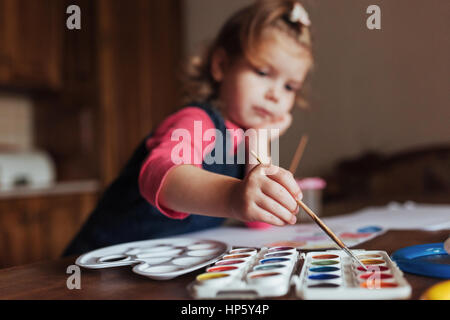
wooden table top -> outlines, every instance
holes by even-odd
[[[70,257],[52,261],[46,261],[4,269],[0,269],[0,299],[18,299],[57,300],[86,299],[90,300],[105,299],[135,299],[178,300],[191,299],[186,289],[187,285],[194,280],[196,275],[201,273],[203,269],[168,281],[160,281],[152,280],[134,273],[129,266],[97,270],[81,269],[81,289],[69,290],[66,285],[67,278],[71,275],[66,273],[67,267],[75,263],[76,257]],[[448,238],[450,230],[429,231],[415,230],[389,230],[384,234],[362,244],[357,247],[369,250],[383,250],[390,254],[403,247],[420,244],[442,242]],[[405,273],[406,279],[413,288],[411,299],[419,299],[425,290],[443,279],[420,276]],[[281,299],[297,299],[292,291]]]

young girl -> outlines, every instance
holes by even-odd
[[[164,120],[157,129],[142,142],[120,175],[105,192],[96,208],[63,255],[78,254],[98,248],[119,243],[171,236],[219,226],[227,217],[247,222],[261,222],[279,226],[295,223],[298,211],[297,198],[301,199],[302,193],[291,173],[281,168],[269,164],[250,166],[237,161],[237,143],[245,143],[247,155],[254,146],[246,142],[243,131],[250,129],[278,129],[282,135],[293,121],[290,112],[299,99],[299,91],[312,64],[311,44],[308,15],[299,2],[292,0],[260,0],[238,12],[227,21],[204,59],[195,65],[195,72],[188,81],[190,103]],[[215,140],[203,141],[204,134],[211,129],[216,129]],[[237,142],[234,146],[226,142],[232,129],[238,134],[232,137]],[[218,154],[223,155],[223,161],[210,162],[205,159]],[[179,132],[189,134],[181,142]],[[230,155],[235,160],[231,163],[224,160]],[[183,160],[178,162],[180,154]]]

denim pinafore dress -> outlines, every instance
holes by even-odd
[[[62,256],[80,254],[103,247],[128,242],[145,240],[173,236],[220,226],[224,222],[224,218],[211,217],[193,214],[184,219],[172,219],[166,216],[140,195],[138,180],[141,167],[150,152],[146,147],[146,141],[153,134],[149,134],[138,147],[118,177],[105,191],[96,207],[75,237],[64,251]],[[211,172],[241,179],[245,176],[245,164],[239,164],[235,154],[233,164],[227,164],[226,158],[227,150],[221,150],[224,158],[221,164],[208,164],[203,161],[202,168]],[[221,145],[226,148],[226,142],[227,132],[224,119],[219,112],[207,103],[195,103],[188,105],[200,108],[208,114],[215,126],[222,134],[224,140]],[[215,156],[215,147],[211,152],[211,157]]]

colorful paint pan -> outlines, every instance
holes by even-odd
[[[274,253],[268,253],[264,255],[265,258],[282,257],[288,257],[293,255],[293,253],[289,252],[276,252]]]
[[[240,259],[247,260],[251,259],[252,256],[249,254],[234,254],[230,255],[226,255],[221,259],[226,260],[231,260]]]
[[[206,269],[207,272],[228,272],[232,271],[239,270],[239,268],[235,266],[214,266]]]
[[[362,267],[363,266],[358,266],[357,269],[358,271],[367,272],[384,272],[389,270],[389,268],[385,266],[374,265],[372,266],[366,266],[367,270]]]
[[[332,283],[318,283],[320,284],[309,285],[308,288],[335,288],[340,287],[340,284]]]
[[[235,265],[244,264],[245,262],[245,260],[221,260],[217,262],[216,261],[215,265]]]
[[[384,273],[371,272],[373,273],[360,274],[359,279],[363,280],[374,279],[384,280],[389,279],[393,279],[393,275]]]
[[[289,277],[287,274],[279,272],[273,271],[252,271],[254,272],[250,272],[247,276],[247,280],[249,284],[269,284],[273,285],[278,284],[284,281],[289,281]]]
[[[241,266],[212,266],[206,269],[206,272],[209,273],[225,273],[229,274],[234,277],[236,276],[240,276],[244,271],[244,265]]]
[[[277,276],[282,275],[278,272],[268,272],[266,273],[262,273],[250,274],[249,277],[250,278],[254,279],[259,278],[264,278]]]
[[[288,262],[290,261],[290,259],[281,257],[282,258],[268,258],[260,260],[260,264],[269,264],[273,263]]]
[[[204,273],[197,276],[196,279],[199,281],[206,281],[208,280],[222,278],[229,277],[229,274],[225,273],[216,272],[214,273]]]
[[[273,270],[288,269],[286,265],[280,264],[262,264],[254,267],[254,269],[255,271],[260,270]]]
[[[316,255],[311,258],[315,259],[326,260],[334,259],[338,259],[339,257],[338,255],[328,254],[325,254],[321,255]]]
[[[364,259],[359,261],[365,265],[378,265],[385,264],[385,261],[384,260],[376,259]]]
[[[360,284],[360,287],[370,289],[377,289],[390,288],[394,288],[398,287],[398,284],[394,282],[373,281],[372,281],[367,281]]]
[[[333,272],[340,271],[340,268],[331,266],[323,266],[319,267],[313,267],[309,269],[309,271],[314,272],[322,273]]]
[[[310,264],[315,265],[323,266],[339,264],[339,262],[334,260],[318,260],[320,261],[315,261]]]
[[[341,278],[340,277],[339,275],[323,273],[318,273],[320,274],[314,274],[309,276],[308,278],[312,280],[329,280]]]
[[[197,282],[202,285],[224,285],[232,280],[232,278],[229,273],[217,272],[212,272],[210,273],[205,273],[201,274],[196,277]]]

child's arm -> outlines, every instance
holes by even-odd
[[[208,115],[201,109],[189,107],[182,110],[167,118],[157,129],[154,134],[147,142],[147,147],[151,152],[141,167],[139,179],[139,186],[141,194],[150,204],[154,205],[165,215],[174,219],[182,219],[187,217],[190,213],[203,215],[223,217],[231,217],[244,221],[262,221],[278,225],[282,225],[296,220],[291,218],[298,210],[294,196],[300,191],[297,184],[290,173],[283,169],[274,166],[270,167],[271,171],[278,169],[275,174],[268,176],[262,172],[269,168],[262,166],[256,166],[241,180],[203,170],[201,163],[195,163],[195,154],[201,160],[203,155],[209,152],[210,142],[204,141],[198,146],[190,139],[174,140],[172,135],[175,129],[181,129],[195,137],[195,120],[202,125],[203,132],[215,127]],[[172,161],[173,151],[177,156],[181,143],[187,150],[191,150],[191,159],[186,162],[194,164],[177,165]]]
[[[160,190],[159,199],[160,204],[175,211],[182,212],[186,212],[210,216],[225,217],[230,216],[230,209],[228,204],[231,198],[232,190],[239,181],[239,179],[213,173],[192,165],[180,165],[170,170]]]
[[[295,197],[301,197],[301,191],[291,173],[281,168],[271,165],[258,165],[242,180],[209,172],[191,165],[181,165],[170,170],[160,190],[159,200],[162,205],[173,210],[177,211],[210,216],[233,218],[243,221],[260,221],[280,226],[288,223],[293,225],[296,221],[296,215],[299,209],[296,202]]]

